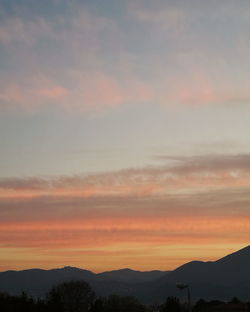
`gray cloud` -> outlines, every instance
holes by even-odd
[[[157,183],[166,186],[164,183],[174,184],[183,177],[187,176],[195,178],[197,174],[201,174],[200,183],[202,183],[202,177],[205,182],[207,177],[204,173],[205,173],[216,181],[218,178],[225,179],[225,173],[236,181],[242,177],[249,178],[250,170],[250,154],[244,154],[242,155],[209,155],[185,157],[179,156],[172,156],[158,155],[157,158],[168,163],[160,166],[149,166],[141,168],[131,168],[118,171],[102,173],[78,175],[71,176],[47,177],[5,178],[0,179],[0,189],[20,190],[44,190],[69,189],[93,187],[112,187],[133,186],[140,185],[145,186],[151,183]]]

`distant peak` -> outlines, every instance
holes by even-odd
[[[91,271],[84,269],[79,268],[70,266],[66,266],[60,269],[63,269],[61,270],[72,271],[80,271],[91,272]]]
[[[66,266],[64,266],[63,269],[71,270],[74,269],[78,269],[76,267]]]
[[[129,268],[123,268],[121,269],[114,270],[101,272],[104,273],[113,273],[128,272],[137,272]]]

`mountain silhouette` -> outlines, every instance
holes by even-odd
[[[124,269],[109,271],[97,274],[98,278],[108,279],[121,282],[131,283],[136,284],[134,283],[139,283],[152,281],[163,276],[168,272],[166,271],[161,271],[157,270],[151,271],[147,271],[141,272],[143,271],[137,271],[127,268]]]
[[[167,275],[150,284],[151,292],[157,289],[157,298],[160,299],[167,293],[175,296],[180,295],[180,291],[176,288],[176,284],[180,282],[184,282],[190,285],[191,292],[193,299],[205,298],[206,299],[216,299],[227,300],[235,296],[236,296],[245,300],[250,297],[250,245],[240,250],[218,260],[213,262],[192,261],[183,265],[172,271]]]
[[[212,262],[193,261],[183,265],[179,267],[175,270],[171,272],[168,277],[168,281],[178,282],[179,279],[189,282],[195,283],[208,282],[216,282],[216,284],[226,285],[238,283],[241,283],[243,279],[250,276],[250,245],[240,250],[224,257],[216,261]]]
[[[162,302],[168,296],[177,296],[182,297],[186,295],[184,290],[182,292],[175,286],[179,282],[184,282],[190,285],[192,299],[196,300],[200,298],[209,299],[213,299],[228,300],[236,296],[243,300],[249,299],[250,295],[250,245],[240,250],[215,261],[204,262],[200,261],[193,261],[185,264],[172,271],[154,271],[144,272],[127,269],[116,270],[96,274],[90,271],[72,267],[67,267],[49,270],[33,269],[21,271],[8,271],[0,273],[0,292],[8,292],[14,294],[20,294],[23,290],[34,296],[44,296],[47,291],[53,286],[63,281],[76,280],[84,280],[90,283],[97,294],[105,296],[115,293],[121,295],[131,295],[135,296],[144,303]]]

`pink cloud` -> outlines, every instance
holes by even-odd
[[[72,86],[64,87],[58,82],[42,74],[27,78],[18,78],[17,82],[3,81],[0,88],[0,106],[5,109],[20,108],[27,110],[35,110],[47,105],[51,105],[74,111],[80,111],[97,110],[129,103],[139,103],[151,100],[152,95],[150,86],[135,80],[130,80],[125,84],[121,81],[116,80],[114,77],[101,73],[93,73],[87,76],[80,73],[75,73],[70,75],[72,80]]]
[[[60,100],[66,97],[68,93],[68,90],[56,82],[51,80],[47,78],[43,76],[36,76],[31,78],[31,80],[23,79],[23,81],[14,82],[2,81],[0,89],[0,107],[6,110],[10,110],[18,108],[27,111],[34,110],[40,107],[50,104],[54,101]]]
[[[160,101],[164,104],[164,100],[166,104],[173,105],[192,105],[190,106],[197,105],[206,105],[212,103],[218,102],[223,99],[219,97],[214,88],[208,79],[206,79],[204,75],[190,75],[190,77],[185,77],[186,79],[179,78],[173,79],[167,82],[172,86],[166,90],[166,94],[161,97]]]
[[[118,39],[120,35],[119,30],[114,20],[105,17],[95,16],[81,7],[71,19],[66,16],[58,16],[53,20],[46,20],[35,16],[32,20],[26,20],[22,18],[6,18],[0,25],[0,41],[7,50],[16,50],[15,43],[21,44],[18,55],[23,53],[27,70],[18,75],[2,78],[0,92],[0,107],[11,110],[22,109],[26,111],[36,110],[48,105],[52,105],[62,109],[73,111],[88,111],[108,108],[129,103],[139,103],[152,100],[152,89],[150,85],[136,78],[133,72],[128,73],[125,65],[121,76],[107,71],[105,63],[99,51],[104,41],[110,42],[110,50],[113,44],[115,50],[116,44],[114,38]],[[82,65],[60,68],[60,76],[58,80],[54,78],[53,68],[45,69],[39,65],[38,53],[32,49],[37,47],[38,40],[51,40],[56,47],[67,51],[69,56]],[[65,81],[62,86],[61,80]],[[27,54],[31,57],[26,58]],[[86,72],[86,64],[88,69]]]
[[[198,105],[219,104],[235,102],[240,103],[248,103],[250,98],[249,84],[244,77],[236,81],[232,71],[227,75],[228,68],[223,67],[222,74],[223,78],[219,82],[218,73],[212,73],[213,64],[208,63],[210,58],[222,63],[227,62],[221,56],[217,56],[214,48],[199,46],[198,42],[188,32],[192,19],[200,19],[201,13],[198,9],[194,11],[188,6],[181,7],[175,4],[161,5],[147,8],[140,2],[129,2],[129,14],[133,16],[137,22],[147,25],[147,29],[153,37],[163,33],[178,41],[178,32],[184,43],[188,43],[187,51],[180,51],[177,45],[173,54],[165,53],[174,66],[174,72],[165,70],[167,63],[163,59],[163,55],[159,62],[155,61],[151,77],[142,78],[137,66],[136,61],[138,54],[130,55],[130,63],[125,55],[127,51],[121,51],[122,41],[126,34],[115,19],[101,16],[96,16],[82,8],[77,11],[74,16],[58,16],[53,20],[48,20],[34,16],[31,21],[23,18],[7,18],[0,23],[0,41],[7,50],[16,51],[16,42],[19,46],[18,55],[22,54],[22,62],[25,58],[27,70],[19,76],[15,75],[7,79],[2,79],[0,92],[1,108],[32,110],[49,105],[53,105],[63,109],[75,111],[88,111],[115,107],[119,105],[134,104],[148,102],[169,106]],[[61,48],[67,56],[65,60],[68,66],[64,68],[44,68],[40,66],[36,43],[42,41],[55,44],[54,48],[60,53]],[[121,57],[112,63],[103,56],[103,49],[107,52],[112,51]],[[42,74],[48,81],[38,81],[37,72]],[[245,17],[245,10],[237,7],[237,11]],[[228,9],[226,14],[232,18],[232,12]],[[55,79],[55,72],[60,73]],[[220,5],[218,12],[222,9]]]
[[[108,18],[92,15],[87,10],[81,9],[71,18],[59,16],[52,20],[48,21],[41,18],[35,17],[31,20],[27,20],[20,18],[8,18],[1,22],[0,29],[0,42],[8,49],[14,49],[17,42],[22,44],[19,53],[25,54],[25,59],[27,71],[23,72],[19,75],[12,76],[8,78],[4,77],[1,84],[0,93],[1,107],[6,109],[16,109],[20,108],[28,111],[40,108],[47,105],[53,105],[60,108],[83,111],[100,109],[120,105],[129,102],[140,102],[150,99],[150,87],[142,82],[135,79],[130,76],[122,79],[117,79],[116,75],[108,73],[104,68],[99,69],[99,65],[103,67],[103,62],[102,58],[98,53],[102,41],[107,40],[114,43],[114,36],[118,37],[116,25],[114,21]],[[73,59],[78,60],[79,64],[83,64],[83,70],[81,66],[60,69],[61,74],[59,79],[55,79],[51,69],[45,69],[40,66],[36,54],[38,54],[32,50],[41,39],[54,41],[56,46],[66,50]],[[62,78],[64,82],[64,86],[59,82]],[[86,71],[85,62],[90,70]],[[26,55],[32,56],[26,59]]]
[[[36,91],[37,94],[43,97],[45,97],[53,99],[57,99],[64,98],[67,94],[68,93],[67,89],[60,86],[51,86],[51,87],[43,89],[37,90]]]
[[[195,71],[193,69],[190,73],[184,72],[178,76],[163,78],[163,83],[158,87],[158,91],[154,93],[156,96],[156,101],[162,105],[171,107],[194,106],[217,105],[229,104],[231,103],[235,104],[248,103],[250,99],[249,84],[246,80],[239,85],[233,79],[228,77],[226,82],[222,80],[214,82],[209,74],[209,70],[205,68]],[[194,66],[191,63],[190,66]]]

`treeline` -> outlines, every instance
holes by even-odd
[[[89,284],[83,281],[73,281],[69,282],[66,282],[53,287],[43,299],[34,299],[23,292],[19,297],[4,293],[0,293],[0,311],[3,312],[180,312],[191,311],[195,312],[224,311],[250,311],[250,304],[246,303],[241,303],[236,297],[227,303],[215,300],[211,301],[199,300],[192,308],[180,303],[179,299],[175,297],[167,297],[165,302],[160,305],[147,306],[140,303],[136,298],[128,296],[124,297],[116,295],[112,295],[107,297],[97,297]]]

